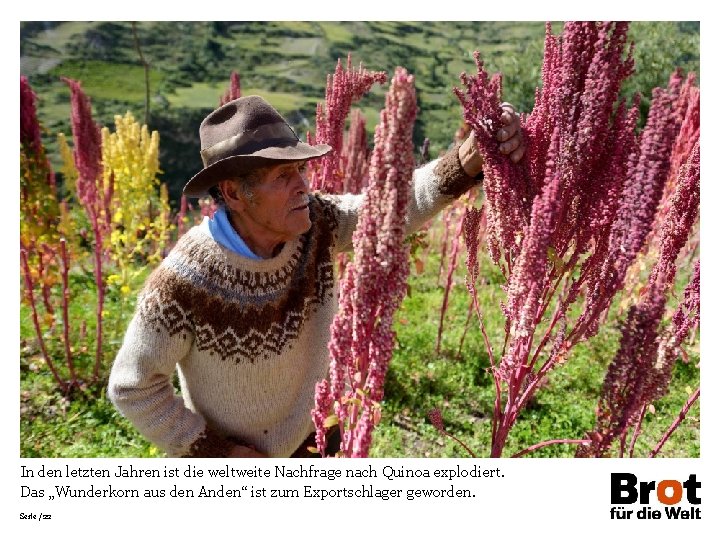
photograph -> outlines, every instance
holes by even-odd
[[[700,21],[424,21],[20,21],[20,261],[19,458],[39,458],[624,458],[700,458]]]

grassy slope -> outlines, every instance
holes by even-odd
[[[436,222],[422,275],[414,272],[410,279],[411,293],[396,316],[397,346],[387,378],[382,422],[374,434],[373,457],[462,457],[467,454],[457,444],[439,435],[426,418],[427,411],[435,406],[442,409],[448,431],[460,438],[481,456],[489,455],[491,417],[494,394],[482,338],[473,321],[460,357],[456,353],[466,317],[468,296],[464,286],[464,252],[460,256],[445,326],[441,355],[434,353],[444,284],[438,285],[440,222]],[[21,455],[29,457],[133,456],[156,457],[162,453],[145,441],[115,410],[102,391],[85,393],[67,401],[57,393],[37,347],[28,310],[21,307]],[[530,408],[523,412],[509,439],[506,456],[540,441],[558,438],[579,438],[593,426],[595,409],[606,368],[617,347],[619,332],[614,310],[601,334],[575,349],[567,363],[554,371]],[[687,398],[687,388],[696,388],[699,382],[699,343],[690,348],[691,363],[677,363],[669,394],[655,404],[656,413],[648,415],[637,448],[637,455],[644,457],[678,413]],[[94,297],[91,277],[76,269],[72,283],[73,310],[70,319],[89,321],[85,340],[73,339],[80,370],[88,373],[94,356]],[[107,312],[103,375],[109,369],[133,310],[134,294],[126,297],[111,289],[105,308]],[[503,324],[498,302],[503,298],[498,272],[484,259],[481,274],[480,300],[486,314],[489,336],[497,349],[501,343]],[[661,454],[668,457],[695,457],[699,455],[699,406],[695,406]],[[574,449],[565,445],[548,447],[532,454],[537,457],[572,457]],[[63,353],[58,338],[46,340],[54,357],[62,364]],[[136,276],[133,288],[138,289],[147,274],[147,270]],[[77,321],[72,336],[78,336]],[[679,290],[687,276],[680,278]]]

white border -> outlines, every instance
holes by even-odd
[[[16,265],[18,228],[17,141],[17,78],[6,75],[4,98],[3,160],[8,203],[3,214],[3,250],[10,262],[3,267],[4,301],[3,340],[10,353],[2,361],[3,424],[1,481],[3,497],[2,522],[27,538],[125,538],[129,535],[180,534],[184,537],[220,534],[304,537],[309,536],[340,536],[344,538],[388,537],[392,534],[430,538],[462,532],[476,536],[498,533],[510,538],[529,536],[536,538],[605,537],[610,533],[620,538],[633,537],[674,538],[681,535],[710,538],[709,531],[718,529],[715,514],[719,480],[713,462],[717,452],[717,364],[718,336],[713,330],[717,327],[717,254],[716,249],[718,178],[714,152],[717,140],[713,123],[719,119],[716,100],[717,72],[714,60],[718,48],[718,26],[704,2],[655,2],[651,4],[611,1],[590,7],[568,2],[503,4],[457,2],[397,4],[367,0],[349,7],[356,16],[334,3],[280,3],[263,10],[240,3],[217,4],[215,11],[225,19],[276,19],[280,12],[286,20],[549,20],[603,18],[634,20],[701,20],[702,85],[706,97],[702,107],[702,228],[703,262],[701,359],[703,372],[701,458],[690,460],[499,460],[506,478],[480,489],[474,502],[358,502],[338,506],[337,502],[298,501],[281,507],[212,501],[209,505],[164,500],[123,506],[113,501],[67,506],[52,524],[22,524],[16,517],[28,503],[18,498],[20,464],[28,462],[38,467],[40,460],[20,460],[17,388],[19,269]],[[684,478],[693,472],[701,479],[705,512],[701,521],[618,522],[609,520],[609,473],[631,471],[643,479]],[[19,20],[163,19],[207,20],[209,3],[189,7],[129,0],[102,6],[39,1],[11,7],[18,16],[6,15],[1,23],[8,67],[19,60]],[[388,463],[422,467],[441,466],[456,460],[371,460],[376,468]],[[96,467],[115,468],[119,461],[147,466],[144,460],[72,460],[92,463]]]

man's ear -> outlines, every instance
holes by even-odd
[[[218,182],[218,187],[227,205],[235,209],[238,205],[242,206],[247,203],[238,183],[234,180],[226,179]]]

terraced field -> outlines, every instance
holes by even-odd
[[[539,80],[545,24],[541,22],[463,22],[137,22],[138,43],[150,65],[150,128],[160,130],[163,179],[169,185],[172,198],[177,199],[182,185],[201,165],[198,153],[197,127],[204,116],[216,106],[233,69],[240,73],[244,94],[256,93],[264,96],[294,123],[300,134],[313,129],[316,103],[324,98],[326,78],[338,61],[352,54],[354,64],[362,62],[368,69],[392,72],[399,64],[415,75],[420,110],[413,138],[419,147],[427,136],[433,156],[447,147],[460,121],[460,107],[452,91],[462,70],[474,70],[472,52],[479,49],[489,69],[504,73],[504,96],[524,111],[530,110]],[[139,118],[144,118],[145,77],[135,46],[132,23],[119,22],[22,23],[21,28],[21,73],[29,77],[40,98],[39,115],[44,124],[53,162],[58,159],[53,146],[56,132],[69,130],[69,93],[60,76],[79,79],[92,100],[98,122],[112,126],[114,115],[130,110]],[[649,97],[651,87],[665,83],[674,66],[699,71],[699,25],[691,23],[633,23],[631,38],[636,42],[637,76],[626,92],[629,96],[638,91]],[[370,139],[383,102],[384,88],[376,87],[359,105],[368,119],[368,134]]]

